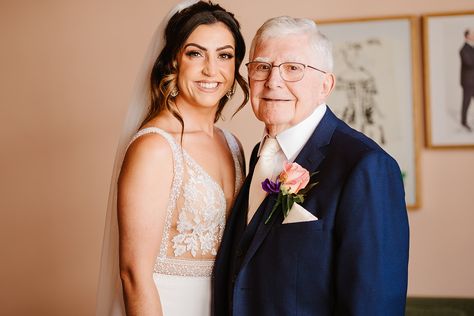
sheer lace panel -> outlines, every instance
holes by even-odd
[[[183,150],[171,135],[158,128],[151,127],[139,131],[133,138],[131,142],[143,135],[150,133],[158,133],[167,140],[172,150],[174,163],[173,170],[174,174],[171,192],[168,202],[165,224],[159,251],[154,267],[154,272],[163,274],[191,276],[210,276],[217,251],[221,241],[226,219],[226,200],[222,188],[187,152]],[[234,161],[235,175],[235,196],[243,182],[243,160],[236,140],[231,133],[223,131]]]

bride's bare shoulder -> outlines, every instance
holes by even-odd
[[[127,150],[122,168],[123,169],[132,167],[135,168],[137,172],[141,171],[146,172],[160,171],[161,174],[165,170],[172,170],[173,161],[172,152],[169,141],[162,135],[158,133],[147,133],[136,138],[130,145]]]

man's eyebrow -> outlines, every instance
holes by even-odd
[[[266,57],[259,57],[261,56],[257,57],[252,61],[264,62],[268,62],[269,64],[270,60],[270,59]]]
[[[202,50],[207,51],[208,49],[198,44],[194,43],[189,43],[185,45],[184,48],[186,48],[190,46],[194,46]],[[218,51],[230,48],[230,49],[234,49],[235,48],[231,45],[226,45],[221,47],[220,47],[216,49]]]
[[[271,61],[270,58],[266,57],[258,56],[257,57],[253,59],[253,61],[264,62],[270,63],[271,65]],[[287,60],[287,62],[302,62],[300,58],[296,57],[297,56],[289,55],[291,56],[286,56],[288,57],[284,60]]]

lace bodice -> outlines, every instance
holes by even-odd
[[[226,219],[226,200],[222,188],[177,142],[173,136],[158,128],[150,127],[139,131],[132,139],[131,143],[140,136],[151,133],[159,134],[166,139],[172,149],[174,166],[173,167],[173,180],[166,213],[166,219],[159,251],[154,267],[154,272],[171,275],[196,276],[211,276],[215,256],[221,241]],[[243,161],[237,141],[231,133],[223,131],[234,161],[235,175],[235,196],[243,182]]]

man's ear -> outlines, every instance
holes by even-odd
[[[326,73],[322,84],[321,97],[325,100],[327,99],[332,92],[334,88],[336,83],[336,79],[334,74],[332,73]]]

